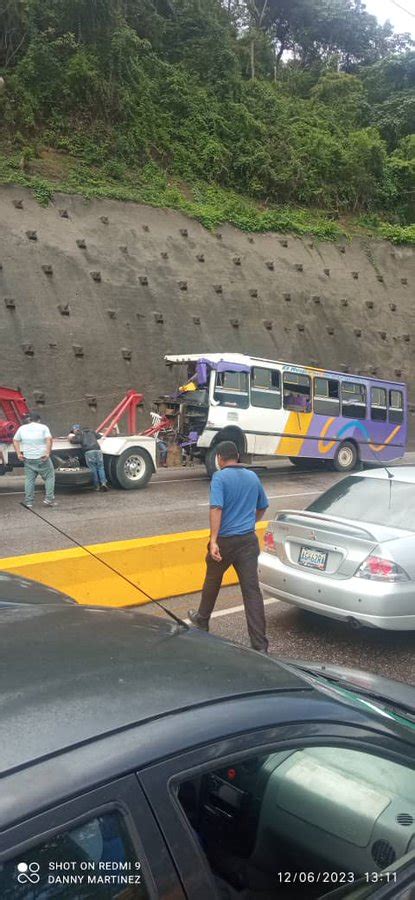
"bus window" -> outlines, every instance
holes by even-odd
[[[217,373],[214,393],[214,400],[221,405],[233,407],[248,408],[249,404],[249,387],[248,374],[244,372],[223,371]]]
[[[281,409],[281,393],[280,372],[277,370],[258,367],[253,367],[251,371],[251,406],[258,407],[276,409]]]
[[[389,422],[395,424],[401,424],[403,421],[403,395],[401,391],[392,389],[389,392]]]
[[[371,387],[371,419],[374,421],[387,421],[387,398],[386,389],[377,387]]]
[[[359,383],[346,381],[342,383],[342,415],[349,418],[366,419],[366,389],[365,385]]]
[[[300,412],[311,412],[312,407],[311,398],[311,380],[309,376],[290,372],[284,372],[283,379],[283,404],[285,409]]]
[[[322,377],[315,377],[314,382],[314,413],[322,415],[331,415],[338,416],[340,413],[339,382],[335,379]]]

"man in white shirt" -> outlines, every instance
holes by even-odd
[[[46,497],[43,502],[48,507],[57,505],[54,498],[55,480],[55,470],[50,457],[52,446],[52,436],[48,427],[40,422],[40,414],[33,412],[26,417],[24,424],[20,426],[14,437],[13,443],[19,460],[24,461],[25,481],[25,501],[21,504],[30,510],[33,506],[35,491],[36,476],[40,475],[45,484]]]

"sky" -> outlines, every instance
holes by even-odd
[[[390,0],[364,0],[365,5],[368,12],[375,15],[382,25],[388,18],[391,22],[395,31],[399,33],[408,32],[415,38],[415,0],[397,0],[398,7]],[[408,11],[404,12],[402,7]]]

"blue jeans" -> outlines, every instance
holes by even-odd
[[[103,454],[101,450],[89,450],[85,452],[85,459],[87,467],[90,469],[94,486],[97,487],[101,484],[106,484],[106,476],[104,466]]]
[[[157,439],[157,448],[159,455],[161,465],[164,465],[166,463],[168,454],[168,445],[163,441],[159,439]]]
[[[55,472],[53,464],[50,458],[45,460],[39,459],[26,459],[24,461],[25,485],[25,502],[32,504],[34,500],[35,492],[35,484],[38,474],[42,478],[45,484],[46,499],[49,501],[54,501],[55,476]]]

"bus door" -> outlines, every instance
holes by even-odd
[[[209,420],[216,430],[234,426],[246,434],[248,452],[253,452],[253,439],[251,426],[250,405],[250,378],[249,371],[235,371],[231,369],[223,371],[213,371],[210,388],[210,399]]]
[[[375,449],[376,456],[379,460],[391,458],[391,453],[387,451],[394,447],[405,448],[406,440],[405,393],[400,385],[394,385],[384,382],[380,384],[372,384],[370,388],[370,433],[372,440],[372,446],[377,445]],[[399,452],[393,455],[400,456]]]
[[[277,448],[275,452],[279,455],[293,457],[301,455],[304,443],[309,434],[313,419],[312,388],[312,380],[308,372],[297,367],[287,367],[283,369],[282,380],[282,396],[283,426]]]
[[[282,377],[279,369],[261,364],[252,366],[251,373],[251,386],[250,397],[251,401],[250,418],[250,430],[255,433],[254,452],[259,455],[271,455],[275,454],[280,434],[283,429],[285,417],[282,408]]]

